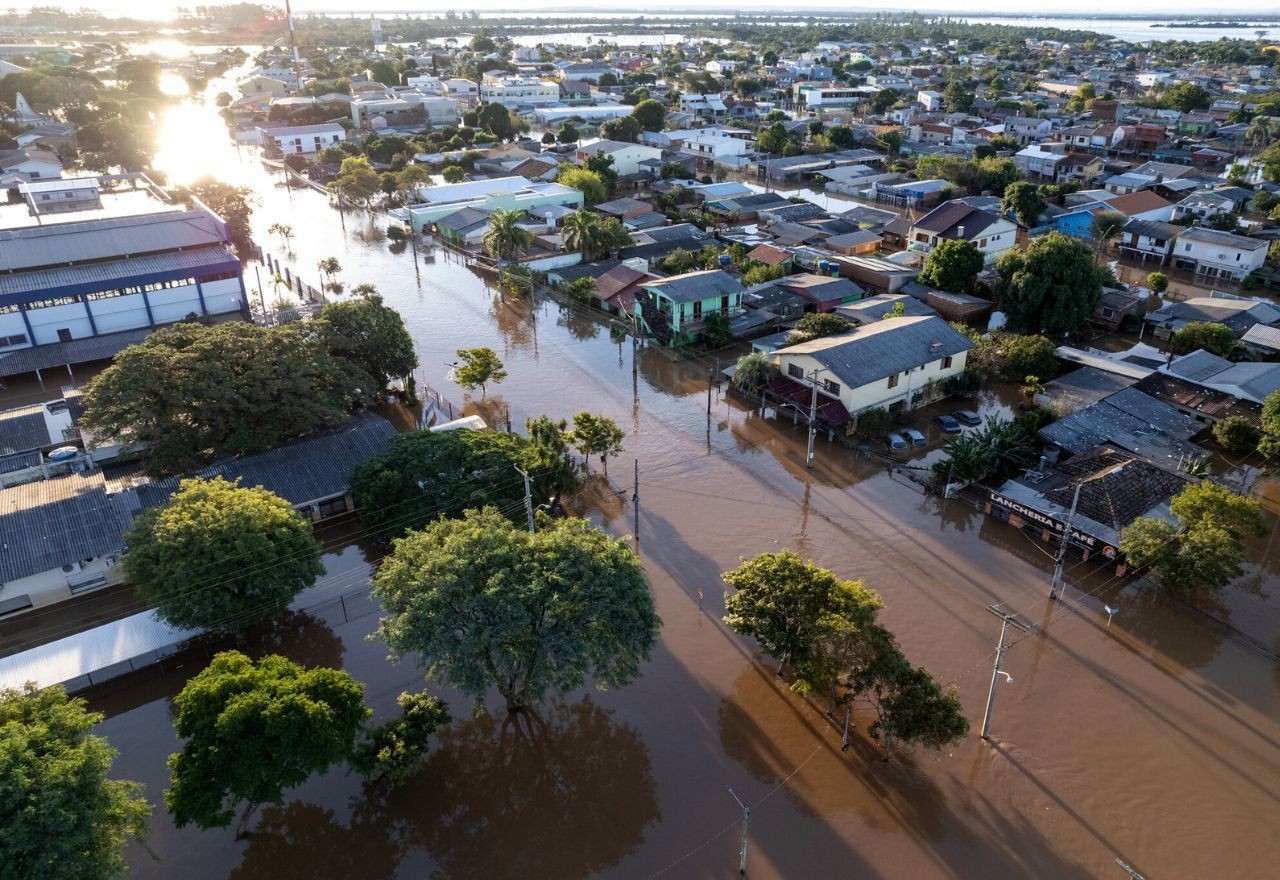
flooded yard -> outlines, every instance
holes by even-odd
[[[490,345],[504,361],[510,377],[469,406],[493,423],[588,410],[610,416],[627,430],[626,451],[591,488],[589,515],[621,534],[632,533],[631,474],[639,461],[639,546],[664,626],[652,660],[636,683],[617,691],[570,694],[520,724],[501,715],[474,715],[470,701],[433,684],[455,719],[435,738],[427,765],[403,788],[387,794],[338,768],[290,792],[283,806],[265,808],[248,836],[174,828],[161,805],[151,819],[153,858],[136,846],[129,859],[136,877],[330,878],[446,878],[725,877],[737,870],[740,812],[725,785],[751,806],[748,871],[752,877],[1121,877],[1118,857],[1151,878],[1270,875],[1280,857],[1280,686],[1280,615],[1274,610],[1277,552],[1270,537],[1254,548],[1249,572],[1217,600],[1213,619],[1075,559],[1068,565],[1066,598],[1049,601],[1050,548],[965,504],[931,497],[880,462],[819,439],[816,468],[805,468],[805,427],[762,417],[723,388],[706,395],[714,357],[675,360],[663,351],[616,342],[591,317],[549,301],[502,301],[462,264],[441,254],[430,264],[391,249],[367,214],[338,215],[317,192],[281,188],[248,151],[238,152],[222,138],[203,166],[256,190],[258,241],[307,274],[322,257],[338,257],[346,284],[371,282],[405,316],[429,382],[458,404],[469,398],[447,378],[456,348]],[[862,578],[885,598],[883,617],[913,661],[956,687],[975,732],[953,752],[885,763],[865,734],[870,717],[855,712],[851,748],[841,751],[841,723],[787,690],[770,660],[724,625],[721,574],[746,556],[789,546],[847,578]],[[312,610],[288,617],[250,647],[352,671],[380,717],[391,713],[397,693],[424,687],[413,662],[388,663],[384,646],[368,639],[377,621],[375,608],[333,600],[362,590],[379,551],[356,522],[329,541],[328,575],[302,602]],[[145,783],[148,799],[162,805],[167,755],[176,749],[170,700],[205,660],[195,655],[186,664],[116,682],[91,694],[93,707],[108,714],[99,729],[121,752],[114,772]],[[990,744],[977,738],[1000,624],[986,608],[998,602],[1037,626],[1013,637],[1004,667],[1014,680],[999,687]],[[292,255],[265,232],[273,222],[293,225]],[[987,413],[1007,408],[1009,401],[989,395],[978,402]],[[200,131],[188,109],[175,123]]]

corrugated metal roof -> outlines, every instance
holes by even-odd
[[[102,290],[112,289],[123,284],[137,284],[140,277],[161,272],[185,270],[196,271],[203,268],[237,262],[235,256],[223,246],[214,246],[110,261],[0,275],[0,295],[50,292],[72,285],[92,285]]]
[[[0,376],[8,376],[72,364],[78,364],[111,358],[128,346],[141,342],[152,332],[151,327],[96,336],[22,349],[0,354]]]
[[[88,474],[74,474],[0,489],[0,583],[56,569],[82,560],[120,551],[123,545],[122,536],[131,523],[131,516],[108,496],[102,474],[96,471]]]
[[[0,688],[20,688],[29,681],[42,688],[57,684],[72,683],[81,678],[170,648],[195,635],[196,631],[177,628],[161,621],[153,610],[115,621],[0,659]]]
[[[212,213],[198,210],[179,210],[127,217],[0,230],[0,265],[8,270],[35,269],[173,250],[225,244],[222,224]]]
[[[973,348],[973,342],[936,316],[885,318],[844,334],[818,339],[780,349],[774,353],[774,357],[802,354],[813,358],[851,388],[857,388]]]

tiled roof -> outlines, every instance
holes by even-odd
[[[1187,484],[1182,478],[1111,447],[1100,446],[1082,452],[1058,467],[1059,472],[1072,478],[1072,482],[1044,491],[1044,497],[1053,503],[1070,509],[1077,481],[1081,484],[1077,511],[1081,516],[1112,527],[1117,532],[1181,490]]]

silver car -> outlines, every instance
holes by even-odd
[[[917,447],[927,445],[927,437],[921,432],[912,428],[906,428],[901,431],[902,435],[909,441],[911,445]]]
[[[889,433],[885,439],[888,448],[892,451],[902,450],[908,448],[908,443],[900,433]]]

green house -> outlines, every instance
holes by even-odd
[[[693,341],[704,328],[706,319],[711,315],[722,314],[731,317],[741,313],[743,288],[738,279],[721,269],[714,269],[684,274],[646,283],[641,286],[637,302],[641,317],[651,336],[670,346]]]

